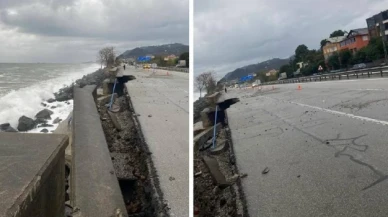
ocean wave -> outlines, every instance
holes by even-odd
[[[68,85],[85,75],[95,72],[96,70],[100,68],[98,64],[93,64],[79,70],[80,71],[67,72],[60,76],[54,79],[51,79],[39,82],[27,87],[16,90],[13,90],[0,97],[0,124],[5,123],[10,123],[15,129],[18,123],[18,119],[23,115],[34,118],[35,114],[45,107],[40,103],[50,98],[54,98],[54,93],[64,86]],[[58,110],[59,109],[53,110],[54,114],[53,113],[52,117],[56,117],[59,115],[54,112],[59,112],[63,113],[62,116],[67,116],[72,109],[72,105],[69,109],[68,106],[62,105],[62,109]],[[67,111],[63,111],[64,108]]]

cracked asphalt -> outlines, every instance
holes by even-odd
[[[240,173],[249,174],[242,181],[250,217],[263,216],[369,216],[388,216],[388,79],[384,78],[377,79],[347,80],[300,84],[303,90],[297,90],[297,84],[278,85],[265,87],[260,92],[256,89],[229,89],[227,97],[240,97],[240,102],[233,105],[227,110],[237,164]],[[267,174],[261,174],[266,167],[270,170]]]

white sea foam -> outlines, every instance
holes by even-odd
[[[53,93],[57,91],[64,86],[70,84],[85,75],[95,72],[100,66],[96,64],[94,64],[77,71],[69,72],[57,78],[43,81],[31,85],[31,86],[12,91],[0,97],[0,123],[9,123],[16,129],[18,123],[18,119],[23,115],[34,118],[35,114],[44,108],[46,108],[40,103],[50,98],[54,98]],[[73,109],[73,104],[71,99],[70,106],[63,102],[57,102],[51,103],[49,109],[53,111],[52,120],[58,117],[64,120]],[[60,106],[52,110],[50,107],[59,105]],[[39,131],[43,128],[31,130],[34,132]],[[46,128],[52,130],[56,128],[56,124],[52,129]],[[50,120],[48,124],[51,124]]]

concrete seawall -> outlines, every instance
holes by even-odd
[[[2,168],[0,171],[0,181],[1,185],[0,192],[1,197],[0,204],[0,216],[28,217],[33,216],[56,217],[64,215],[65,197],[65,190],[64,186],[65,180],[65,165],[64,152],[68,142],[68,137],[64,135],[30,134],[15,133],[0,133],[0,164]]]
[[[100,117],[92,94],[96,86],[87,86],[83,88],[75,88],[74,91],[73,143],[72,154],[73,152],[72,184],[72,196],[73,206],[80,210],[73,216],[84,216],[105,217],[115,215],[118,209],[125,214],[125,208],[123,199],[117,178],[115,174],[105,137],[100,121]]]

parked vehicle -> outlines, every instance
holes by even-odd
[[[359,63],[361,64],[356,64],[351,68],[354,69],[362,69],[366,68],[366,64],[364,63]]]

